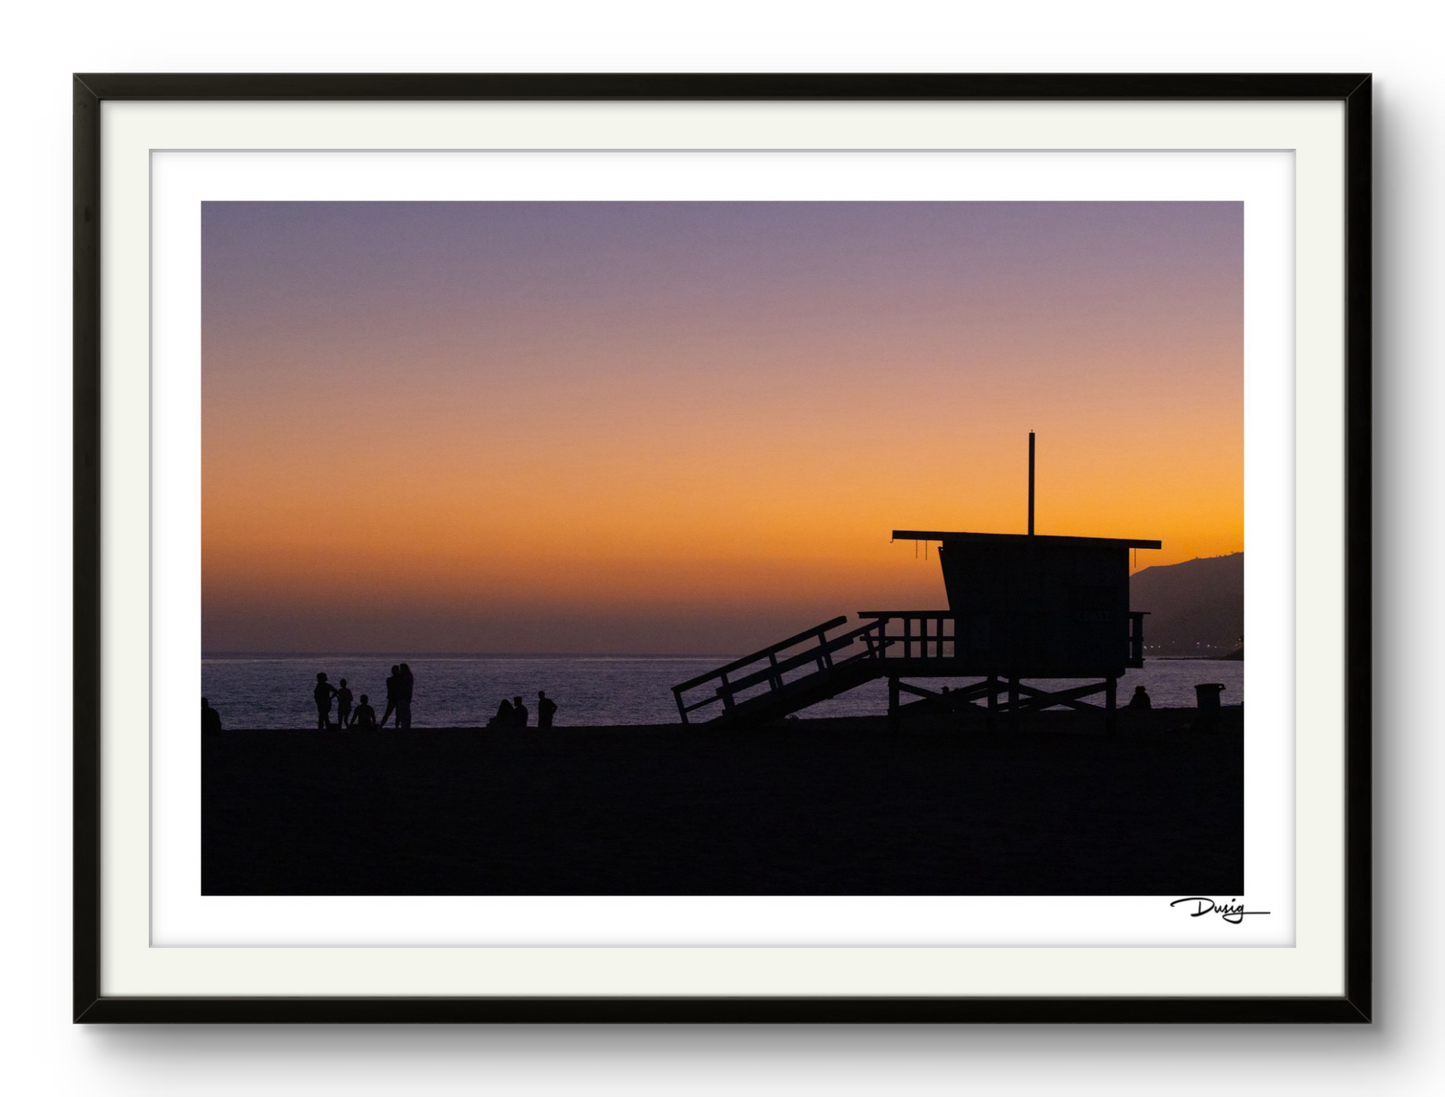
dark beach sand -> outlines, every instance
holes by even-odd
[[[1097,719],[1060,711],[1036,715],[1015,733],[949,717],[920,718],[890,733],[883,718],[794,721],[744,733],[675,726],[508,731],[418,729],[409,732],[229,731],[203,739],[203,893],[208,894],[544,894],[1237,895],[1243,891],[1243,710],[1226,708],[1218,731],[1192,731],[1193,711],[1122,712],[1119,732],[1103,735]]]

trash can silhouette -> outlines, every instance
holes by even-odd
[[[1221,704],[1220,697],[1225,685],[1217,683],[1206,683],[1195,685],[1199,722],[1204,725],[1213,725],[1219,722]]]

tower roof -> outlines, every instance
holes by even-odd
[[[894,530],[891,535],[894,540],[915,540],[953,542],[966,542],[1022,545],[1032,543],[1043,543],[1056,546],[1071,545],[1110,546],[1155,549],[1161,548],[1162,541],[1136,538],[1104,538],[1069,536],[909,530]]]

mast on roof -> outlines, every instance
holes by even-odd
[[[1029,436],[1028,491],[1028,518],[1027,529],[1029,537],[1035,534],[1035,433],[1030,431]]]

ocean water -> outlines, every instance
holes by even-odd
[[[679,719],[671,687],[730,661],[730,656],[677,656],[477,655],[473,656],[406,656],[414,676],[413,727],[464,727],[484,725],[504,698],[522,696],[535,726],[538,689],[558,704],[556,726],[651,724],[674,723]],[[312,694],[318,672],[325,672],[333,686],[345,678],[357,701],[366,693],[380,718],[385,708],[385,680],[394,661],[384,657],[324,655],[297,657],[210,657],[202,659],[202,691],[228,728],[310,728],[317,723]],[[1243,662],[1154,659],[1119,680],[1119,704],[1125,703],[1138,684],[1146,686],[1155,707],[1195,707],[1195,683],[1223,683],[1222,704],[1243,703]],[[814,706],[800,714],[808,717],[878,715],[887,710],[887,683],[882,678]],[[932,688],[968,680],[933,679],[920,683]]]

